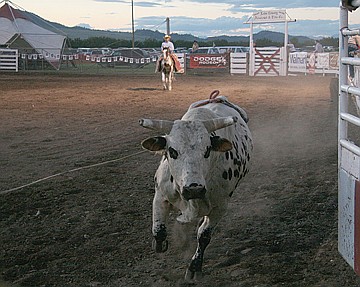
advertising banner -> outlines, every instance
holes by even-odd
[[[306,73],[307,65],[307,52],[297,52],[293,53],[290,53],[289,56],[289,70],[290,70],[294,72],[302,72]]]
[[[329,53],[317,53],[317,60],[316,67],[322,69],[329,69],[330,57]]]
[[[190,68],[224,68],[228,67],[228,62],[225,55],[219,54],[198,54],[194,55],[190,55]]]

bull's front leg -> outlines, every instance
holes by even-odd
[[[168,247],[167,235],[166,224],[170,209],[170,203],[161,196],[159,192],[156,191],[155,196],[153,202],[153,221],[152,232],[154,237],[152,246],[153,250],[159,253],[167,251]]]
[[[224,213],[225,210],[221,209],[216,209],[218,210],[213,210],[209,216],[205,216],[200,223],[201,224],[198,229],[197,235],[197,239],[198,243],[196,251],[192,258],[189,266],[187,270],[184,278],[188,281],[202,279],[202,268],[205,250],[210,243],[211,239],[212,232]]]

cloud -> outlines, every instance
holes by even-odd
[[[89,29],[91,29],[94,28],[90,25],[86,23],[80,23],[75,26],[85,28]]]
[[[293,1],[285,0],[241,0],[243,1],[233,0],[216,1],[212,0],[208,1],[209,0],[192,0],[188,2],[211,4],[225,4],[231,6],[230,10],[235,12],[244,11],[249,11],[249,9],[262,9],[266,8],[283,9],[296,8],[319,7],[339,7],[339,1],[337,0],[291,0]]]
[[[164,0],[150,1],[144,0],[140,1],[134,0],[134,5],[139,7],[148,8],[147,15],[153,16],[139,17],[135,18],[135,25],[136,29],[143,29],[158,30],[162,32],[166,32],[166,28],[165,19],[175,11],[183,11],[182,16],[175,12],[176,16],[170,16],[170,25],[173,32],[184,34],[192,34],[196,36],[201,37],[224,35],[249,35],[249,24],[243,24],[247,21],[254,11],[276,9],[287,9],[291,18],[299,20],[289,23],[289,34],[313,37],[321,35],[326,36],[333,36],[337,34],[338,28],[338,22],[333,12],[338,8],[339,0],[270,0],[223,0],[219,1],[211,0]],[[254,25],[254,31],[255,33],[261,30],[268,30],[284,32],[284,24],[277,24],[269,23],[261,25]],[[218,15],[225,15],[216,19],[207,17],[206,11],[208,6],[212,6],[212,11],[219,9]],[[131,4],[131,0],[91,0],[104,3],[122,3]],[[190,8],[197,6],[195,4],[205,7],[200,11],[194,11]],[[129,30],[129,26],[121,28],[116,28],[116,30]],[[189,7],[189,11],[185,13],[184,7]]]
[[[149,8],[162,6],[162,4],[160,3],[153,2],[139,1],[135,1],[133,2],[134,6],[141,7],[149,7]],[[131,0],[125,1],[127,0],[92,0],[96,2],[114,3],[125,3],[130,5],[131,4]]]
[[[191,34],[195,36],[202,37],[226,35],[233,36],[249,35],[249,24],[244,24],[248,18],[246,15],[240,18],[234,17],[227,17],[223,16],[215,19],[184,17],[172,17],[170,20],[170,27],[173,33],[186,34]],[[332,36],[336,35],[338,28],[338,21],[326,20],[301,20],[289,23],[289,34],[296,36],[306,36],[310,37],[323,36]],[[150,16],[136,19],[136,29],[147,29],[154,30],[154,23],[162,23],[161,25],[157,25],[157,30],[165,32],[166,26],[164,22],[165,16]],[[280,32],[284,32],[284,23],[268,23],[261,25],[254,25],[254,33],[264,30],[268,30]]]
[[[118,0],[93,0],[94,2],[98,2],[113,3],[130,3],[130,1]]]

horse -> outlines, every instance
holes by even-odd
[[[172,89],[172,81],[174,77],[175,65],[175,63],[171,55],[170,49],[164,47],[163,52],[162,59],[160,64],[162,76],[163,89],[171,91]]]

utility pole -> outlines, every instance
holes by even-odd
[[[166,19],[166,25],[167,29],[166,32],[167,30],[167,35],[170,35],[170,20],[168,16]]]
[[[132,46],[133,50],[135,46],[134,41],[135,43],[134,30],[134,4],[133,0],[131,1],[132,5]]]

